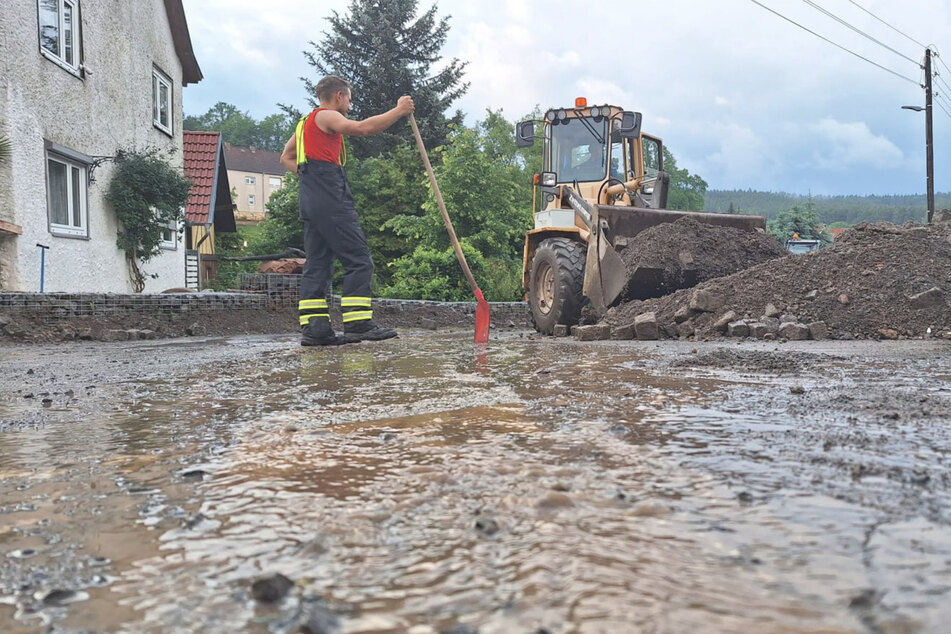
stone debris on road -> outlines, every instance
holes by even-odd
[[[707,248],[692,257],[704,276],[715,271],[736,269],[726,276],[711,277],[693,287],[675,291],[663,297],[626,302],[609,310],[597,325],[607,324],[617,338],[646,339],[704,337],[749,337],[766,340],[887,339],[930,337],[951,338],[951,314],[948,291],[951,287],[951,226],[944,224],[925,226],[911,223],[901,226],[884,223],[863,223],[843,232],[831,247],[807,254],[769,257],[761,242],[769,237],[708,226],[698,233],[696,221],[665,224],[667,245],[677,243],[672,235],[682,228],[687,245],[698,236],[728,236],[730,240],[710,238],[709,245],[728,245],[721,262],[716,262],[716,248]],[[578,339],[603,338],[587,336],[586,326],[574,329]],[[680,275],[680,257],[672,259],[672,276]],[[638,320],[658,326],[637,330]],[[754,248],[743,249],[743,235]],[[745,261],[737,253],[751,253]]]

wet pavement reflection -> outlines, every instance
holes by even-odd
[[[246,353],[185,368],[141,367],[157,344],[115,348],[128,378],[49,390],[45,408],[38,394],[0,400],[0,479],[0,618],[15,632],[39,631],[51,623],[62,629],[106,631],[295,632],[319,616],[328,632],[533,632],[937,632],[951,616],[951,502],[946,491],[950,435],[935,416],[888,423],[841,408],[811,415],[788,402],[789,385],[906,383],[912,394],[928,371],[941,376],[930,360],[907,364],[907,377],[888,362],[863,364],[831,355],[790,376],[698,366],[670,367],[664,355],[691,356],[689,348],[580,344],[507,335],[476,349],[465,334],[448,334],[322,350],[298,350],[290,339],[208,341],[206,349],[228,348]],[[251,581],[279,573],[296,582],[286,599],[270,606],[251,599]],[[949,399],[939,382],[930,389]]]

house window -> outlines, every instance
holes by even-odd
[[[167,134],[172,135],[172,121],[171,117],[172,107],[172,84],[170,79],[158,69],[153,68],[152,79],[152,92],[153,122],[155,126]]]
[[[173,250],[177,249],[177,239],[178,235],[176,223],[172,222],[162,233],[162,236],[160,246],[162,249]]]
[[[47,188],[50,231],[55,235],[74,237],[88,237],[87,214],[87,165],[63,155],[49,151],[47,155]]]
[[[81,62],[81,45],[79,0],[38,0],[39,36],[41,53],[45,56],[71,72],[78,75]]]
[[[248,205],[252,208],[255,204],[255,196],[254,194],[250,194],[249,196],[248,194]]]
[[[255,177],[247,176],[246,175],[245,180],[246,185],[254,185],[256,181],[255,182]]]
[[[282,182],[281,178],[277,177],[269,177],[269,184],[271,188],[277,188],[281,187],[282,183]]]

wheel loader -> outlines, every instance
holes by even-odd
[[[642,114],[611,105],[588,106],[585,98],[578,98],[573,108],[548,109],[542,121],[527,120],[516,125],[516,142],[519,147],[532,146],[536,139],[536,125],[540,123],[544,145],[543,172],[535,177],[533,202],[534,228],[525,235],[523,258],[523,281],[536,330],[551,335],[557,324],[576,325],[587,302],[599,316],[617,302],[660,296],[672,290],[665,282],[664,270],[640,265],[630,274],[620,254],[634,236],[652,226],[689,216],[700,222],[754,231],[765,231],[765,217],[666,210],[670,178],[664,170],[662,139],[641,132]]]

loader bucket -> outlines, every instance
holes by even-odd
[[[628,284],[628,273],[624,262],[613,245],[606,236],[607,223],[599,218],[598,210],[594,212],[585,265],[585,275],[583,283],[583,293],[588,298],[598,315],[603,314],[625,289]]]
[[[699,222],[749,231],[766,230],[765,217],[743,215],[707,213],[602,205],[596,205],[592,232],[589,242],[584,283],[584,292],[599,315],[623,296],[623,300],[642,299],[662,296],[680,288],[687,288],[697,283],[697,275],[686,266],[680,278],[673,287],[663,269],[641,266],[630,273],[617,250],[626,247],[627,240],[653,226],[676,221],[687,216]]]

